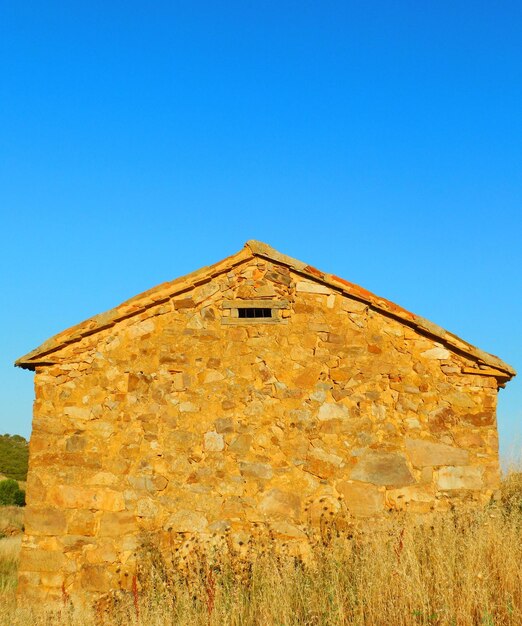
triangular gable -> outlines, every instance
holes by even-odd
[[[34,370],[37,365],[43,365],[50,362],[49,355],[67,345],[112,326],[121,320],[131,317],[204,283],[253,257],[262,257],[287,267],[306,278],[323,283],[345,295],[365,303],[376,311],[396,319],[408,326],[439,341],[455,351],[473,358],[485,374],[488,368],[493,368],[492,374],[509,381],[517,372],[510,366],[497,357],[479,349],[433,323],[361,287],[336,276],[322,272],[311,266],[278,252],[266,244],[250,239],[241,251],[213,265],[205,267],[187,275],[155,287],[126,301],[113,309],[95,316],[54,336],[37,348],[16,361],[15,365],[24,368]]]

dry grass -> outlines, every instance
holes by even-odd
[[[31,616],[22,608],[14,609],[12,585],[16,547],[12,538],[0,540],[0,563],[12,563],[6,568],[1,564],[0,626],[49,626],[132,625],[163,626],[167,624],[214,626],[327,626],[332,625],[367,626],[521,626],[522,616],[522,474],[513,474],[504,481],[501,502],[485,511],[450,513],[416,524],[407,517],[397,516],[378,527],[340,534],[327,541],[318,541],[313,549],[313,558],[305,565],[290,556],[277,555],[257,544],[251,545],[249,559],[238,558],[232,550],[220,550],[212,560],[195,550],[193,559],[185,563],[189,576],[174,567],[151,545],[144,549],[140,574],[135,590],[94,615],[80,614],[75,616],[64,609],[59,616]]]
[[[13,537],[7,537],[0,540],[0,595],[16,588],[16,574],[21,541],[21,535]]]
[[[24,508],[13,506],[0,506],[0,537],[12,535],[23,532]]]

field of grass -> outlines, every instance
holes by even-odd
[[[14,595],[16,554],[19,538],[11,536],[0,540],[0,626],[57,626],[132,625],[163,626],[167,624],[214,626],[302,626],[352,625],[366,626],[520,626],[522,622],[522,474],[513,473],[503,481],[501,501],[481,511],[451,512],[416,523],[407,517],[398,514],[379,526],[365,524],[337,534],[321,533],[306,564],[284,554],[277,555],[261,544],[249,546],[250,558],[241,558],[226,550],[220,551],[212,561],[197,553],[181,567],[171,567],[150,544],[143,552],[140,574],[128,595],[92,613],[73,614],[66,606],[55,615],[30,615],[24,607],[15,608]]]
[[[0,598],[7,596],[12,595],[16,587],[16,574],[21,541],[23,529],[23,520],[24,510],[19,507],[0,507]]]

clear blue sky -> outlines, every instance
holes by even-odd
[[[522,2],[386,1],[120,2],[0,2],[0,392],[0,431],[30,435],[33,374],[12,367],[13,361],[53,334],[146,289],[234,253],[250,238],[262,239],[282,251],[351,280],[426,317],[522,370],[522,215]],[[522,440],[522,375],[500,393],[499,424],[503,453]]]

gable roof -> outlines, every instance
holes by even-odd
[[[78,341],[87,336],[113,326],[120,321],[138,314],[149,308],[168,301],[172,297],[188,291],[204,283],[253,257],[261,257],[282,265],[311,280],[323,283],[352,298],[365,303],[376,311],[396,319],[409,326],[439,341],[455,351],[473,358],[484,372],[488,367],[498,371],[489,373],[508,380],[516,375],[516,371],[510,366],[499,358],[483,351],[437,325],[359,286],[334,275],[325,273],[305,263],[278,252],[268,245],[259,241],[249,240],[239,252],[219,262],[169,282],[161,284],[126,301],[113,309],[95,316],[56,335],[46,341],[40,346],[17,360],[14,365],[24,368],[34,370],[36,366],[54,363],[51,354],[70,344]]]

